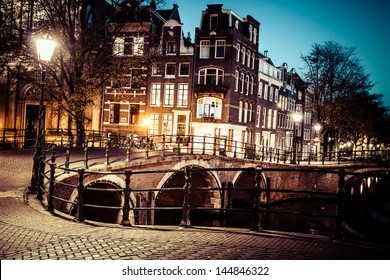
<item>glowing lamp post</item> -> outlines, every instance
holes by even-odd
[[[291,164],[296,164],[297,154],[297,142],[298,124],[302,123],[301,122],[303,117],[302,115],[298,113],[294,113],[292,116],[294,121],[294,126],[293,143],[293,154],[291,162]]]
[[[33,164],[32,177],[28,189],[29,193],[36,193],[38,190],[40,182],[39,181],[39,168],[44,142],[43,136],[44,126],[44,118],[43,114],[44,102],[44,88],[45,84],[46,68],[51,59],[53,53],[56,45],[55,41],[51,39],[47,36],[45,36],[36,40],[36,44],[37,56],[39,61],[39,65],[41,69],[41,79],[40,84],[41,88],[40,97],[38,119],[38,123],[36,140],[35,145],[35,151]]]

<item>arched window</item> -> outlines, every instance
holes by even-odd
[[[199,70],[199,73],[198,84],[203,85],[223,85],[224,71],[220,69],[214,68],[207,68]]]

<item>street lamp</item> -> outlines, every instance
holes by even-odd
[[[32,177],[28,189],[28,193],[37,193],[39,186],[39,166],[42,155],[42,153],[44,142],[43,136],[44,126],[44,118],[43,114],[44,100],[44,91],[46,71],[47,66],[50,61],[56,45],[55,41],[47,35],[43,37],[36,40],[36,44],[37,56],[39,61],[39,65],[41,70],[41,79],[40,83],[41,89],[39,106],[38,121],[37,133],[35,145],[35,151],[33,164]]]
[[[298,128],[298,124],[301,123],[303,116],[297,112],[292,115],[294,122],[294,126],[293,143],[293,156],[291,162],[291,164],[296,164],[297,152],[297,138]]]
[[[316,133],[314,140],[316,157],[318,160],[318,151],[321,149],[319,149],[321,141],[320,132],[322,128],[321,124],[320,123],[317,123],[314,125],[314,129]]]

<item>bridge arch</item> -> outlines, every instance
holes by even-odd
[[[120,177],[116,175],[109,175],[89,181],[85,186],[83,198],[85,204],[106,206],[116,208],[114,209],[92,207],[84,207],[84,215],[86,219],[102,222],[113,223],[120,223],[122,220],[122,209],[124,202],[123,190],[125,187],[125,181]],[[78,192],[76,188],[70,196],[68,205],[73,205],[73,207],[68,206],[68,214],[75,215],[77,208],[76,199],[77,201]],[[134,225],[135,218],[134,212],[130,210],[129,217],[130,223]],[[130,204],[132,208],[135,204],[136,200],[132,192],[130,195]]]
[[[242,209],[242,211],[238,212],[233,212],[229,213],[227,220],[227,225],[234,227],[243,227],[247,228],[251,226],[254,205],[256,197],[255,191],[256,183],[256,179],[257,173],[255,168],[251,168],[246,170],[237,172],[233,180],[232,185],[232,189],[229,190],[230,194],[229,196],[230,200],[229,203],[229,207],[233,208]],[[260,199],[259,203],[266,200],[266,195],[264,190],[266,189],[267,183],[265,175],[261,173],[261,177],[260,186],[262,190]]]
[[[182,217],[182,208],[184,195],[182,189],[185,183],[185,176],[184,171],[186,167],[191,166],[190,182],[191,186],[190,195],[191,214],[190,215],[191,224],[195,225],[214,226],[219,226],[220,216],[220,210],[222,204],[221,199],[221,192],[217,189],[221,186],[219,176],[214,172],[206,170],[209,168],[207,163],[197,160],[191,161],[180,162],[172,168],[178,172],[167,174],[163,177],[158,185],[158,189],[155,193],[155,198],[154,203],[155,207],[174,207],[178,209],[164,210],[155,209],[154,214],[154,224],[179,224]],[[177,190],[169,190],[165,191],[164,188],[177,188]],[[206,208],[209,210],[196,210],[200,208]]]

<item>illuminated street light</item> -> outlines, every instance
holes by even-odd
[[[44,144],[43,134],[44,128],[44,118],[43,114],[44,102],[44,91],[46,71],[47,66],[50,61],[54,51],[56,44],[49,36],[45,36],[36,40],[36,44],[37,56],[39,61],[39,65],[41,69],[41,79],[40,84],[41,88],[38,118],[38,123],[36,140],[35,145],[35,151],[33,164],[32,177],[28,189],[29,193],[37,193],[38,189],[40,185],[39,167],[42,156],[42,152]]]
[[[293,143],[293,156],[291,162],[291,164],[296,164],[297,152],[297,138],[298,130],[298,126],[301,122],[303,118],[302,114],[300,114],[296,112],[296,113],[293,114],[292,117],[294,121],[294,126]]]

